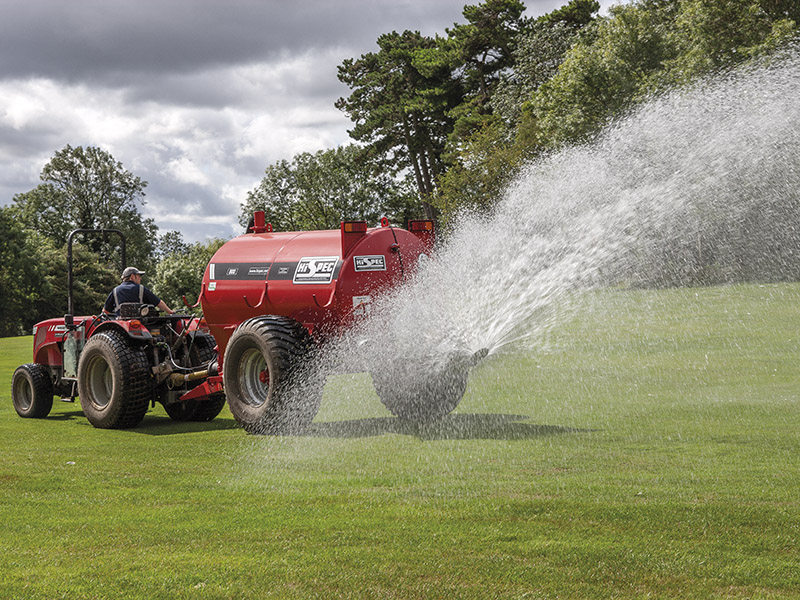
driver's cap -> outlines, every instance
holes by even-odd
[[[145,273],[137,269],[137,268],[128,266],[130,267],[126,267],[122,273],[122,280],[125,280],[129,278],[133,275],[142,275]]]

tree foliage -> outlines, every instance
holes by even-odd
[[[395,222],[404,222],[415,214],[414,198],[404,182],[393,177],[359,147],[351,145],[331,150],[299,154],[290,162],[283,160],[267,167],[264,177],[256,188],[249,193],[240,213],[240,222],[244,228],[255,210],[264,210],[267,221],[276,229],[283,231],[338,228],[342,220],[366,220],[374,225],[383,215]]]
[[[67,312],[68,283],[67,274],[67,257],[62,246],[58,247],[49,239],[36,232],[21,227],[12,208],[2,208],[0,212],[0,260],[5,267],[0,272],[0,336],[18,335],[29,331],[33,324],[45,319],[61,316]],[[94,252],[78,242],[73,248],[73,283],[74,313],[80,315],[98,314],[108,293],[119,282],[119,271],[102,263]]]
[[[688,84],[707,74],[734,67],[753,58],[774,52],[797,34],[800,17],[800,3],[790,0],[636,0],[612,7],[608,17],[597,17],[598,3],[592,0],[573,0],[562,7],[531,22],[519,32],[514,43],[513,59],[502,73],[489,101],[493,113],[451,152],[449,168],[440,179],[442,195],[435,203],[446,220],[459,210],[478,207],[490,208],[501,197],[506,184],[525,161],[556,148],[588,140],[614,119],[654,95],[677,86]]]
[[[0,263],[3,267],[0,271],[0,336],[18,335],[30,331],[30,327],[36,322],[36,313],[31,308],[37,299],[47,295],[49,291],[48,283],[45,279],[45,264],[40,258],[40,245],[37,236],[26,230],[20,228],[11,210],[7,208],[0,208]]]
[[[450,167],[440,180],[442,194],[435,202],[444,221],[448,221],[461,210],[489,209],[502,196],[505,188],[514,178],[525,161],[535,155],[537,148],[535,144],[520,143],[521,137],[517,126],[521,118],[523,105],[532,94],[557,73],[568,52],[586,32],[587,26],[592,23],[599,6],[595,0],[571,0],[567,5],[527,24],[517,35],[508,68],[501,72],[480,122],[483,124],[458,143],[451,143]]]
[[[179,235],[170,236],[172,251],[160,260],[155,276],[152,281],[152,290],[173,309],[181,311],[186,309],[183,300],[184,295],[191,304],[197,301],[201,290],[202,280],[205,269],[214,254],[225,241],[221,239],[214,239],[204,243],[185,244]]]
[[[98,260],[97,254],[85,245],[76,242],[73,246],[73,310],[75,315],[95,315],[99,314],[108,295],[113,288],[120,283],[119,261],[115,264],[109,264]],[[60,316],[66,314],[68,307],[68,276],[67,257],[63,247],[56,247],[50,240],[46,240],[40,250],[40,256],[46,266],[45,278],[48,293],[38,298],[35,303],[36,321]]]
[[[440,42],[440,48],[452,51],[455,57],[453,76],[459,80],[464,95],[451,113],[455,120],[450,138],[451,145],[456,145],[487,122],[487,116],[492,113],[490,100],[502,76],[515,64],[515,50],[521,35],[529,25],[522,16],[526,6],[519,0],[487,0],[482,4],[465,6],[462,13],[467,22],[447,29],[447,38]]]
[[[417,32],[406,31],[401,34],[394,32],[380,36],[378,40],[379,52],[362,55],[358,60],[348,59],[339,67],[339,79],[353,90],[349,97],[338,99],[336,106],[348,114],[355,125],[350,134],[352,138],[364,144],[373,157],[388,161],[398,171],[408,169],[412,174],[427,217],[432,218],[433,210],[430,203],[436,192],[437,178],[445,171],[442,156],[448,136],[452,130],[453,120],[449,113],[460,101],[461,95],[457,82],[452,76],[451,54],[436,52],[436,40],[423,36]]]
[[[179,231],[171,230],[159,236],[155,252],[159,261],[168,256],[175,254],[179,254],[187,251],[188,246],[184,240],[182,235]]]
[[[339,78],[352,89],[350,96],[339,100],[336,105],[348,114],[355,124],[350,136],[364,144],[372,153],[386,158],[398,169],[406,169],[413,174],[419,196],[430,219],[436,215],[432,207],[456,207],[462,203],[484,205],[488,202],[475,194],[494,193],[506,178],[497,167],[502,159],[498,154],[496,166],[484,165],[483,173],[493,180],[480,182],[481,175],[466,171],[490,154],[488,143],[500,143],[500,153],[514,161],[527,152],[508,147],[514,134],[497,123],[500,117],[508,128],[518,119],[521,105],[555,72],[581,29],[591,22],[600,5],[594,0],[572,0],[562,8],[538,20],[524,19],[525,4],[519,0],[486,0],[482,4],[464,6],[463,14],[466,21],[446,30],[446,35],[430,38],[411,32],[385,34],[378,39],[379,51],[345,61],[339,68]]]
[[[502,73],[490,102],[494,112],[504,120],[511,128],[518,122],[523,105],[539,87],[554,76],[563,62],[567,53],[581,37],[587,35],[586,27],[594,21],[600,4],[595,0],[571,0],[568,4],[535,20],[518,37],[513,52],[513,68]]]
[[[128,262],[146,270],[154,267],[154,241],[157,228],[152,220],[143,218],[138,211],[143,199],[146,182],[129,172],[107,152],[95,147],[74,147],[67,145],[46,164],[40,175],[43,183],[32,190],[15,195],[12,206],[3,209],[0,227],[3,240],[0,252],[5,264],[15,267],[2,275],[3,324],[0,333],[9,334],[27,330],[34,322],[65,314],[67,310],[67,238],[72,229],[120,229],[126,237]],[[73,306],[75,314],[97,314],[111,289],[119,282],[119,275],[124,267],[121,260],[121,246],[116,235],[77,235],[73,240]]]
[[[753,57],[773,51],[796,33],[800,10],[798,3],[780,0],[641,0],[612,7],[610,17],[598,20],[592,35],[579,40],[569,52],[555,74],[535,91],[524,107],[520,131],[525,143],[543,148],[550,148],[584,139],[596,132],[612,119],[658,92],[690,82],[705,74],[734,66]]]
[[[525,156],[520,147],[509,141],[507,128],[498,120],[486,123],[482,129],[476,132],[462,144],[458,159],[441,180],[442,193],[435,201],[445,224],[461,211],[487,211],[491,209],[497,198],[501,197],[506,187],[513,179],[524,162]]]

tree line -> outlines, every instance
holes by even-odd
[[[432,37],[411,31],[385,33],[377,39],[378,50],[342,61],[337,74],[351,92],[334,103],[352,120],[351,145],[298,155],[267,166],[262,181],[243,199],[239,218],[243,227],[254,209],[264,210],[276,230],[336,228],[340,220],[365,219],[374,224],[383,215],[399,225],[418,217],[436,218],[445,226],[462,210],[490,210],[525,163],[566,145],[585,142],[615,118],[656,94],[773,53],[798,36],[800,5],[796,0],[637,0],[611,8],[608,16],[599,16],[596,0],[571,0],[560,8],[538,18],[527,18],[522,0],[489,0],[463,8],[463,21]],[[63,314],[66,309],[66,236],[75,228],[119,228],[128,239],[128,263],[154,274],[149,285],[174,308],[182,306],[181,296],[196,297],[206,263],[224,240],[186,243],[178,231],[159,232],[155,223],[141,214],[147,184],[100,148],[67,146],[54,154],[41,173],[41,185],[17,195],[0,213],[0,336],[24,334],[39,320]],[[109,290],[119,281],[117,240],[79,236],[74,251],[76,313],[96,314]]]

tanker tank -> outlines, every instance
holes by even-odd
[[[271,433],[301,430],[311,422],[318,410],[326,375],[314,360],[319,349],[365,322],[378,296],[410,279],[421,257],[431,252],[434,241],[433,221],[410,221],[408,230],[392,226],[384,218],[380,227],[369,228],[364,221],[341,222],[340,230],[288,232],[275,232],[258,211],[249,232],[227,242],[215,253],[205,270],[200,297],[205,320],[218,345],[218,368],[221,374],[208,378],[207,388],[224,390],[232,414],[245,429],[253,433]],[[394,392],[385,398],[380,399],[399,416],[407,416],[406,408]],[[456,406],[465,386],[455,386],[459,398],[444,398],[448,406]],[[409,400],[417,408],[420,393]],[[438,398],[431,398],[433,405],[442,405]],[[442,412],[435,406],[432,415]]]

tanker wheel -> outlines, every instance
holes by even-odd
[[[277,434],[301,431],[311,423],[319,408],[325,379],[312,365],[314,344],[306,329],[299,323],[289,318],[277,316],[263,316],[248,320],[239,325],[228,342],[223,361],[223,381],[229,407],[235,419],[248,433]]]
[[[371,372],[375,389],[381,401],[391,413],[401,419],[414,422],[429,422],[445,416],[455,409],[461,400],[466,390],[469,368],[463,365],[451,365],[432,373],[424,368],[416,369],[407,364],[401,369],[391,369]]]
[[[90,338],[83,350],[78,367],[78,388],[82,409],[90,423],[97,428],[118,429],[133,427],[139,424],[147,411],[152,394],[152,375],[145,348],[133,344],[124,333],[112,330],[99,333]]]
[[[221,412],[226,400],[224,395],[220,394],[201,401],[193,399],[181,402],[164,403],[165,410],[171,419],[177,421],[185,421],[204,422],[213,420]],[[197,332],[194,337],[189,354],[190,363],[192,367],[200,367],[206,365],[216,357],[215,347],[216,343],[212,335],[202,332]],[[199,381],[193,385],[199,385]]]
[[[15,410],[20,417],[27,418],[45,418],[52,409],[53,401],[53,387],[47,367],[36,363],[23,364],[15,370],[12,379],[12,398]]]
[[[207,422],[213,420],[221,411],[225,405],[226,401],[225,395],[221,394],[217,394],[205,400],[200,400],[192,399],[180,402],[176,402],[164,404],[165,410],[170,418],[175,421]]]

